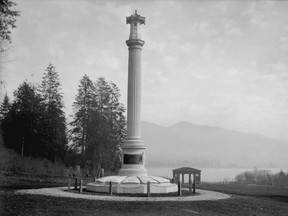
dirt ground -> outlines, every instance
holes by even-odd
[[[0,215],[79,215],[83,216],[94,215],[183,215],[267,215],[288,215],[288,188],[283,188],[248,186],[210,184],[200,185],[201,188],[227,193],[231,195],[231,198],[217,201],[198,201],[176,202],[171,201],[167,202],[145,202],[137,201],[133,202],[88,200],[82,199],[67,198],[38,195],[21,195],[14,192],[19,189],[54,187],[67,185],[67,179],[43,177],[24,176],[8,174],[0,174]]]

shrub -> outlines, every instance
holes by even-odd
[[[14,151],[9,149],[7,149],[2,145],[0,143],[0,171],[18,173],[25,173],[35,175],[61,176],[67,176],[74,172],[72,168],[68,168],[62,163],[58,161],[54,163],[46,159],[33,159],[26,157],[23,158]]]
[[[243,173],[238,174],[235,178],[235,180],[237,183],[244,184],[250,184],[267,185],[286,186],[288,186],[288,173],[284,173],[282,170],[278,173],[274,174],[271,174],[271,172],[267,170],[261,170],[255,169],[252,171],[247,171]]]

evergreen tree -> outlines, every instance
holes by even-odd
[[[45,117],[42,122],[45,122],[45,137],[42,142],[47,142],[46,146],[49,150],[48,152],[55,156],[51,158],[54,162],[57,159],[63,159],[65,155],[67,148],[66,125],[66,121],[65,114],[63,110],[64,106],[63,100],[63,96],[61,92],[60,83],[60,79],[55,67],[51,64],[49,64],[43,77],[41,86],[40,86],[39,90],[43,100],[43,105],[45,108]]]
[[[120,145],[124,140],[126,132],[126,121],[124,115],[125,109],[123,105],[119,102],[120,92],[116,85],[111,82],[107,82],[104,77],[100,77],[94,84],[86,75],[81,79],[77,97],[73,105],[74,109],[74,119],[71,124],[73,128],[71,131],[73,139],[74,146],[80,149],[83,158],[82,165],[88,164],[86,162],[91,162],[98,171],[102,168],[113,170],[119,169],[121,157],[120,156]]]
[[[111,170],[113,169],[117,170],[120,166],[121,154],[120,145],[123,141],[125,137],[126,133],[126,122],[125,118],[123,114],[125,110],[124,106],[119,102],[120,95],[120,91],[116,85],[112,82],[107,82],[104,77],[99,77],[95,84],[98,106],[95,110],[96,112],[94,115],[96,121],[98,121],[98,131],[93,133],[98,135],[94,142],[91,146],[94,151],[88,151],[93,153],[93,157],[94,163],[98,164],[98,170],[101,167]]]
[[[64,159],[67,149],[66,126],[66,121],[63,109],[64,108],[60,86],[59,77],[54,66],[50,63],[44,74],[42,83],[38,89],[25,81],[14,93],[14,100],[12,104],[10,104],[9,99],[6,95],[0,108],[1,126],[4,142],[7,147],[15,150],[15,151],[23,156],[46,158],[53,161],[61,159]]]
[[[10,110],[11,106],[9,98],[7,94],[5,94],[3,101],[0,108],[0,121],[1,121],[0,123],[7,117]]]
[[[35,87],[28,83],[24,81],[14,93],[15,100],[14,100],[8,113],[6,113],[5,119],[2,120],[1,128],[3,133],[4,142],[7,147],[13,149],[17,152],[23,156],[37,157],[41,156],[41,144],[40,140],[41,136],[41,120],[43,116],[44,109],[43,109],[41,96],[36,92]]]
[[[88,143],[91,133],[89,133],[89,128],[90,130],[93,126],[92,118],[93,108],[97,105],[93,104],[96,103],[95,98],[94,86],[93,83],[87,75],[83,75],[85,76],[80,80],[80,84],[78,89],[78,93],[73,104],[74,120],[70,123],[72,127],[71,133],[72,135],[73,147],[81,152],[82,158],[82,166],[86,160],[86,151]]]

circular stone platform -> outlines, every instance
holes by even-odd
[[[152,176],[106,176],[108,177],[103,177],[96,180],[96,182],[87,184],[86,189],[87,191],[96,192],[100,192],[109,193],[110,181],[112,184],[112,193],[120,194],[147,194],[147,183],[150,182],[150,193],[155,194],[162,193],[160,194],[170,193],[178,191],[178,188],[176,184],[170,182],[168,179],[160,177]]]
[[[124,196],[126,197],[120,196],[94,195],[68,192],[66,187],[60,187],[56,188],[52,188],[32,189],[24,189],[15,191],[16,194],[28,194],[39,195],[59,197],[71,198],[80,199],[94,200],[111,201],[132,202],[139,201],[149,202],[160,201],[196,201],[217,200],[226,199],[230,198],[230,195],[225,194],[218,192],[203,190],[197,189],[197,195],[193,196],[171,197],[134,197]]]

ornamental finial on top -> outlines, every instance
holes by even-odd
[[[137,12],[137,10],[134,11],[136,12],[129,17],[126,17],[126,24],[130,24],[134,21],[139,22],[141,24],[145,24],[145,17],[140,16]]]

